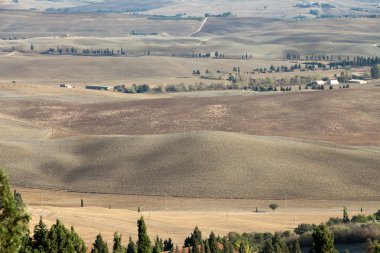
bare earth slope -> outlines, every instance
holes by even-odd
[[[158,194],[191,197],[242,198],[264,199],[290,198],[378,200],[380,189],[378,182],[380,163],[379,151],[306,142],[270,137],[258,137],[233,133],[213,132],[200,132],[179,134],[129,137],[123,136],[111,136],[97,137],[91,136],[75,137],[53,140],[1,141],[0,163],[7,168],[14,184],[28,187],[69,189],[75,191],[153,195]]]

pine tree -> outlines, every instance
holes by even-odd
[[[30,217],[25,211],[23,207],[18,207],[10,191],[8,179],[4,172],[0,168],[0,252],[15,253],[19,252],[25,237],[29,235],[28,224]]]
[[[313,242],[313,252],[316,253],[335,253],[337,252],[335,248],[334,247],[334,238],[333,234],[329,231],[327,226],[323,224],[322,224],[318,226],[317,227],[312,234]]]
[[[171,238],[167,238],[169,239],[165,239],[164,244],[164,251],[167,251],[172,252],[173,250],[173,243]]]
[[[96,237],[95,242],[93,244],[93,248],[91,249],[91,253],[108,253],[108,248],[107,244],[103,239],[102,235],[100,234],[99,233]]]
[[[151,242],[147,234],[147,230],[145,222],[143,217],[142,217],[137,221],[138,229],[138,253],[151,253]]]
[[[129,242],[127,248],[127,253],[136,253],[135,247],[135,243],[133,241],[131,237],[129,237]]]
[[[48,235],[49,231],[44,223],[43,224],[42,217],[40,217],[40,219],[39,223],[35,226],[34,231],[32,244],[33,248],[38,250],[39,251],[44,252],[48,252],[49,248],[49,246]]]
[[[380,77],[380,65],[377,65],[371,68],[371,77],[374,79],[379,79]]]
[[[85,253],[87,252],[87,248],[84,242],[75,231],[73,226],[72,225],[70,230],[69,241],[71,245],[72,243],[74,250],[74,252],[79,253]]]
[[[210,236],[208,242],[210,249],[210,253],[219,253],[218,243],[217,242],[216,237],[213,231],[212,233],[211,231]]]
[[[163,243],[162,239],[157,236],[159,235],[157,235],[155,240],[154,242],[153,253],[159,253],[163,252]]]
[[[121,234],[119,234],[116,232],[114,233],[113,246],[113,251],[111,252],[116,253],[124,253],[125,251],[121,243]]]

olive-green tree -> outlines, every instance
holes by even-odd
[[[23,206],[18,206],[12,194],[11,195],[8,179],[4,172],[0,168],[0,252],[15,253],[19,252],[21,248],[22,244],[24,240],[29,234],[28,225],[30,217],[25,211]]]
[[[138,229],[138,253],[151,253],[151,242],[147,233],[147,230],[145,222],[143,217],[142,217],[137,221]]]
[[[315,229],[312,234],[313,243],[313,247],[312,249],[314,253],[335,253],[337,252],[334,246],[334,237],[332,233],[331,233],[326,225],[322,224],[318,226]]]

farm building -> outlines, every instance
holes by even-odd
[[[349,83],[362,84],[367,84],[368,82],[364,80],[356,79],[352,79],[348,81]]]
[[[339,85],[340,84],[338,80],[336,78],[332,78],[328,80],[327,83],[329,85]]]
[[[67,84],[63,83],[59,85],[61,88],[72,88],[74,87],[70,84]]]
[[[90,85],[85,87],[86,89],[97,90],[103,90],[108,91],[112,88],[108,86],[91,85]]]

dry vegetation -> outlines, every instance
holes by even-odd
[[[207,98],[174,98],[141,100],[126,102],[117,101],[104,103],[72,103],[43,100],[9,98],[1,105],[4,113],[3,119],[11,128],[3,127],[1,162],[8,170],[14,183],[18,186],[69,189],[77,191],[141,194],[163,194],[194,197],[243,198],[261,199],[266,198],[277,198],[286,195],[292,198],[378,200],[379,189],[376,175],[380,164],[378,150],[342,146],[270,137],[260,137],[222,132],[206,132],[163,135],[131,136],[95,136],[101,134],[125,134],[129,135],[200,131],[205,130],[223,130],[233,132],[256,131],[260,134],[275,135],[293,135],[308,139],[326,138],[342,143],[347,142],[358,145],[378,145],[378,114],[376,102],[377,90],[355,90],[351,91],[295,93],[287,95],[219,97]],[[301,112],[300,108],[329,108],[319,113],[319,121],[307,118],[318,111]],[[71,135],[82,135],[86,136],[55,139],[47,138],[62,134]],[[21,135],[18,139],[6,134],[16,128]],[[368,131],[363,131],[354,138],[354,129],[368,127]],[[347,101],[329,115],[336,102]],[[274,116],[278,125],[270,127]],[[42,130],[34,130],[31,126],[41,126]],[[360,103],[353,99],[360,93]],[[360,120],[360,124],[353,120],[347,124],[346,119]],[[338,114],[345,121],[339,122]],[[356,115],[344,118],[345,114]],[[341,136],[352,136],[349,140]]]

